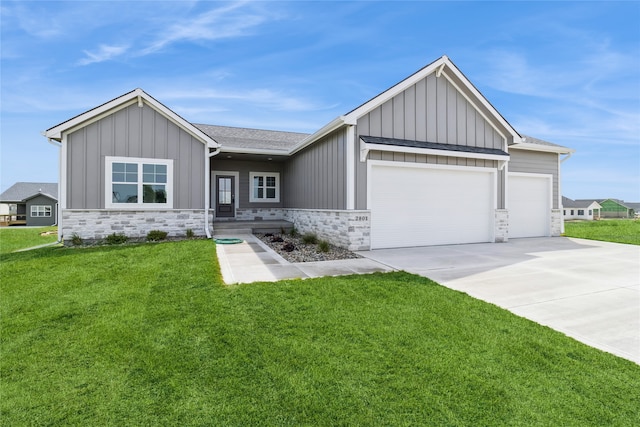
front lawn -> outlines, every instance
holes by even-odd
[[[577,221],[565,222],[565,236],[595,240],[640,245],[640,220],[624,219],[606,219],[608,220],[590,221]]]
[[[49,227],[4,227],[0,228],[0,253],[8,253],[13,251],[55,242],[57,241],[57,226]]]
[[[589,347],[556,332],[425,279],[405,273],[397,273],[288,281],[227,287],[222,284],[212,241],[195,240],[169,243],[87,248],[51,248],[1,255],[2,298],[0,302],[1,336],[0,424],[7,425],[346,425],[560,425],[565,426],[640,425],[640,366]]]

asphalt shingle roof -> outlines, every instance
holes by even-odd
[[[199,129],[214,140],[222,145],[222,149],[226,148],[279,150],[287,152],[292,148],[309,136],[309,134],[302,133],[255,129],[212,125],[200,124],[193,124]]]
[[[508,156],[510,155],[502,150],[498,149],[479,147],[437,143],[389,138],[366,136],[359,136],[366,143],[410,147],[450,151],[474,153],[488,154]]]
[[[23,182],[17,182],[1,194],[0,195],[0,201],[5,202],[20,202],[37,194],[40,193],[44,194],[57,200],[58,190],[58,183],[45,183]]]

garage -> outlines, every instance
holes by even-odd
[[[518,173],[509,173],[508,201],[509,219],[509,238],[539,237],[550,236],[551,189],[552,176],[544,174]]]
[[[488,168],[464,167],[379,161],[369,161],[369,207],[371,214],[371,249],[469,243],[492,242],[494,235],[494,212],[496,205],[496,170]]]

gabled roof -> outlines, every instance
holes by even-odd
[[[575,200],[562,196],[562,204],[564,208],[577,208],[582,209],[582,208],[586,209],[591,207],[597,209],[602,208],[597,201],[588,199]],[[597,206],[591,206],[595,204]]]
[[[195,126],[184,119],[176,113],[139,88],[118,97],[99,106],[78,115],[47,130],[43,133],[46,138],[58,141],[62,140],[63,133],[72,131],[79,128],[87,125],[119,110],[136,103],[141,107],[146,103],[163,115],[168,119],[211,148],[218,148],[219,144]]]
[[[513,148],[526,150],[550,152],[562,154],[570,154],[576,151],[573,149],[569,148],[546,141],[536,138],[530,136],[522,135],[522,140],[509,146],[510,149]]]
[[[40,194],[42,194],[55,200],[57,200],[58,188],[58,183],[46,183],[24,182],[17,182],[1,194],[0,195],[0,201],[6,203],[13,203],[25,201]]]
[[[498,132],[506,138],[502,130],[513,137],[514,142],[523,139],[520,135],[453,63],[448,57],[444,55],[405,79],[352,110],[344,115],[340,116],[310,136],[293,149],[292,154],[302,149],[331,132],[345,125],[355,125],[358,119],[431,74],[435,73],[438,77],[442,76],[452,83],[474,108],[491,124],[496,123],[503,127]]]
[[[301,133],[266,130],[199,124],[193,124],[198,128],[221,145],[221,152],[256,153],[262,154],[271,151],[275,154],[288,154],[293,147],[309,136],[309,134]]]

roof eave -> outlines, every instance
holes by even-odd
[[[532,151],[547,152],[561,154],[571,154],[575,152],[575,150],[567,147],[559,146],[552,146],[536,144],[522,142],[520,143],[516,143],[508,146],[508,150],[516,149]]]
[[[347,123],[344,116],[339,116],[330,122],[314,133],[310,135],[303,140],[299,143],[289,150],[288,154],[291,155],[305,148],[321,138],[347,124],[355,124],[353,123]]]

